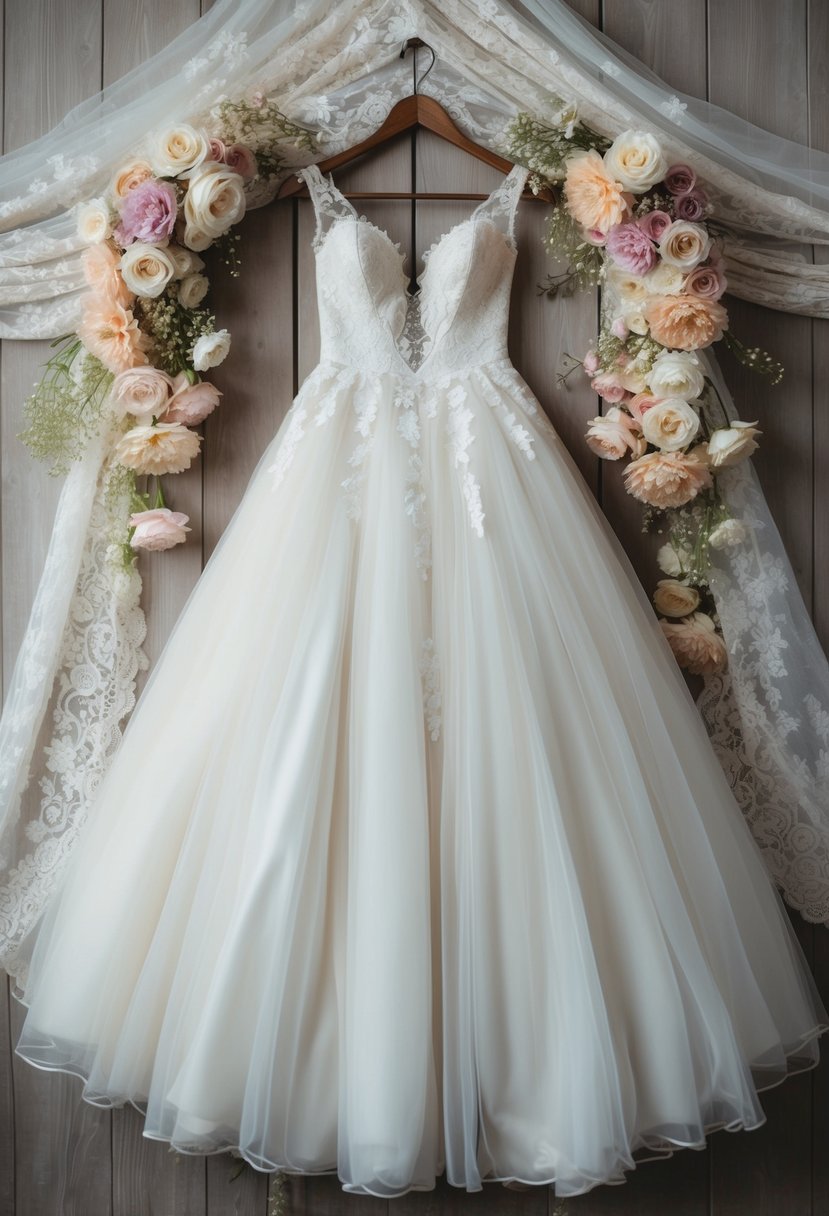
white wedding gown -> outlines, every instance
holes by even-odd
[[[59,889],[36,930],[17,1053],[34,1064],[83,1077],[83,1098],[103,1106],[130,1101],[145,1114],[145,1134],[198,1154],[237,1148],[258,1169],[338,1173],[346,1190],[389,1196],[431,1187],[444,1167],[449,1183],[474,1191],[490,1180],[554,1183],[560,1196],[581,1193],[677,1146],[701,1146],[712,1128],[757,1128],[765,1119],[757,1092],[814,1063],[828,1018],[794,931],[706,735],[703,723],[627,558],[557,435],[506,354],[507,315],[515,253],[513,218],[527,172],[516,166],[487,200],[429,251],[417,306],[408,306],[402,254],[314,168],[303,171],[314,200],[322,360],[303,385],[176,623],[130,719]]]

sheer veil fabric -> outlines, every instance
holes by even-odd
[[[415,298],[409,299],[402,253],[313,167],[304,170],[320,220],[315,237],[321,342],[320,365],[307,377],[169,637],[104,779],[77,849],[36,933],[17,1052],[32,1063],[83,1077],[85,1099],[102,1106],[131,1101],[145,1114],[144,1133],[190,1153],[236,1150],[260,1170],[338,1173],[345,1190],[388,1197],[434,1188],[437,1174],[472,1192],[495,1180],[553,1185],[562,1197],[618,1181],[639,1161],[703,1142],[714,1127],[755,1128],[765,1120],[757,1092],[815,1064],[829,1018],[791,924],[636,575],[567,450],[506,354],[507,320],[516,249],[512,219],[527,170],[516,165],[483,203],[431,247]],[[280,518],[262,563],[262,518]]]
[[[829,267],[804,267],[798,242],[829,242],[829,155],[772,135],[704,101],[678,94],[557,0],[343,0],[295,4],[292,0],[222,0],[156,56],[70,112],[52,133],[1,159],[0,202],[0,337],[53,337],[73,328],[83,287],[73,205],[100,192],[123,157],[141,152],[140,139],[174,119],[199,122],[218,97],[261,87],[278,98],[288,116],[321,132],[320,156],[352,144],[376,129],[393,103],[411,90],[410,67],[398,57],[403,40],[416,33],[432,45],[438,58],[424,85],[474,140],[499,149],[505,125],[519,108],[546,115],[551,92],[576,101],[585,120],[610,137],[631,125],[655,131],[670,157],[694,162],[728,231],[727,266],[732,291],[772,307],[829,316]],[[112,443],[105,422],[85,458],[69,475],[59,502],[52,544],[0,719],[0,961],[24,989],[28,934],[46,908],[120,740],[123,721],[133,708],[136,673],[146,665],[140,574],[118,574],[106,560],[107,526],[129,506],[108,493]],[[789,902],[811,920],[829,921],[829,667],[817,640],[760,486],[749,468],[723,481],[729,502],[751,527],[751,551],[723,555],[714,588],[732,658],[729,679],[710,681],[698,707],[773,876]],[[43,731],[49,768],[39,790],[28,789]],[[729,415],[738,414],[708,352]],[[249,201],[261,205],[272,199],[278,180]]]

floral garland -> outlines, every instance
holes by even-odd
[[[599,339],[580,361],[568,355],[571,365],[562,381],[579,366],[609,408],[590,421],[585,437],[591,450],[606,460],[630,459],[624,475],[625,489],[646,507],[643,529],[668,533],[656,559],[666,577],[658,582],[653,597],[663,631],[679,663],[695,674],[710,675],[726,668],[727,655],[709,585],[710,551],[738,545],[746,538],[745,524],[732,516],[717,487],[717,472],[748,458],[757,447],[757,422],[728,421],[718,393],[696,352],[722,339],[745,364],[779,382],[784,368],[759,348],[747,348],[729,332],[727,311],[721,302],[727,283],[711,202],[690,165],[669,165],[656,138],[647,132],[627,130],[611,142],[580,122],[575,107],[555,98],[549,123],[521,112],[507,128],[509,154],[529,168],[533,191],[552,190],[555,200],[546,237],[549,250],[570,263],[565,274],[550,276],[541,290],[550,296],[603,286]]]
[[[81,298],[82,317],[76,334],[55,340],[56,351],[25,407],[30,424],[19,436],[37,457],[52,460],[51,474],[63,473],[82,453],[106,408],[122,431],[115,446],[107,493],[117,495],[127,489],[132,508],[127,532],[112,539],[125,567],[133,565],[138,549],[166,549],[186,540],[188,516],[167,507],[160,477],[187,469],[198,454],[203,436],[194,429],[218,406],[222,393],[200,374],[222,363],[230,349],[230,332],[215,328],[215,316],[203,306],[209,287],[200,253],[218,244],[233,276],[239,274],[234,227],[244,216],[249,196],[284,167],[283,147],[315,149],[314,135],[289,121],[264,93],[256,90],[248,98],[220,100],[210,111],[203,125],[178,124],[150,135],[138,154],[116,170],[104,195],[77,207],[78,232],[87,246],[81,259],[89,292]],[[145,489],[139,491],[137,477],[147,477]]]

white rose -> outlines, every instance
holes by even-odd
[[[666,262],[660,262],[654,269],[642,277],[640,281],[645,291],[650,295],[660,295],[679,294],[682,290],[685,278],[685,272],[679,268]]]
[[[673,579],[659,580],[653,596],[653,601],[657,611],[668,617],[682,617],[694,612],[699,605],[701,599],[696,589]]]
[[[129,414],[141,419],[162,415],[166,410],[173,387],[173,382],[170,376],[160,370],[150,367],[135,367],[123,371],[116,375],[110,390],[110,400],[119,416]]]
[[[710,534],[708,540],[709,546],[715,549],[721,549],[733,547],[742,543],[747,538],[747,530],[743,522],[735,518],[726,518]]]
[[[666,352],[659,355],[654,362],[648,377],[648,386],[654,396],[680,398],[687,400],[698,397],[704,388],[705,380],[697,356],[691,352]]]
[[[640,335],[646,335],[649,330],[649,324],[644,315],[642,307],[635,307],[622,313],[622,319],[627,328],[633,333]]]
[[[113,227],[109,206],[103,198],[97,198],[82,204],[77,209],[77,231],[80,238],[87,244],[95,244],[103,242],[111,235]]]
[[[188,176],[189,180],[184,202],[184,214],[187,227],[205,235],[212,241],[240,220],[245,214],[246,202],[243,177],[220,162],[211,161],[201,165]],[[187,236],[186,230],[185,243],[192,248],[199,248]]]
[[[175,269],[173,261],[165,247],[141,242],[134,242],[123,254],[120,261],[121,274],[127,287],[137,295],[152,298],[159,296],[174,275]]]
[[[662,571],[669,576],[675,577],[683,574],[690,566],[692,558],[691,552],[682,546],[675,546],[672,542],[662,546],[658,551],[656,557],[657,563]]]
[[[204,334],[200,336],[194,345],[192,354],[194,369],[201,372],[218,365],[223,362],[229,352],[230,346],[230,333],[224,329],[214,333]]]
[[[178,290],[178,301],[184,308],[193,309],[199,305],[206,295],[209,284],[208,279],[203,275],[196,273],[185,276],[181,281]]]
[[[213,238],[208,234],[202,230],[190,224],[186,224],[183,237],[184,244],[191,250],[200,252],[206,250],[212,242]]]
[[[699,416],[690,404],[679,398],[670,398],[646,410],[643,416],[642,431],[647,441],[663,451],[675,451],[685,448],[698,432],[700,424]]]
[[[604,155],[603,159],[610,176],[621,184],[624,189],[639,193],[645,191],[663,179],[667,170],[667,164],[658,142],[653,135],[642,131],[628,130],[619,135]]]
[[[704,226],[688,221],[674,221],[664,232],[658,244],[659,251],[663,261],[685,271],[690,270],[705,259],[710,251],[712,239]]]
[[[756,421],[752,423],[734,421],[729,428],[718,429],[713,432],[707,446],[708,462],[712,468],[721,468],[737,464],[747,457],[759,446],[753,437],[761,432],[756,427]]]
[[[647,356],[638,356],[625,366],[614,370],[614,377],[626,390],[635,394],[643,392],[647,386]]]
[[[209,152],[209,143],[206,135],[188,124],[181,124],[156,134],[152,139],[150,147],[150,160],[156,174],[163,177],[175,177],[192,169],[204,161]]]
[[[616,266],[610,266],[607,271],[607,283],[611,290],[616,292],[620,299],[627,304],[644,303],[648,297],[648,290],[644,283],[643,277],[634,275]]]
[[[189,249],[170,243],[167,247],[167,252],[173,262],[175,269],[174,278],[182,279],[191,274],[201,271],[204,267],[204,261]]]

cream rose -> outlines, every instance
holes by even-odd
[[[245,214],[246,202],[243,177],[219,162],[208,161],[188,175],[188,186],[184,201],[184,212],[187,228],[214,240],[242,218]],[[192,248],[199,248],[187,236],[186,230],[184,242]]]
[[[719,550],[736,546],[742,543],[747,538],[747,530],[743,522],[735,518],[727,518],[714,528],[707,539],[710,547]]]
[[[689,221],[675,221],[665,231],[658,245],[663,261],[686,272],[702,262],[708,255],[711,247],[712,239],[703,226]]]
[[[628,130],[620,134],[605,153],[603,159],[610,176],[617,181],[627,190],[642,193],[663,179],[668,166],[657,140],[649,133],[633,130]]]
[[[160,177],[175,177],[190,170],[205,160],[209,153],[209,142],[205,134],[188,124],[181,124],[155,135],[151,142],[150,153],[150,160],[155,171]]]
[[[183,307],[190,309],[196,308],[204,298],[207,292],[209,285],[208,279],[203,275],[196,273],[185,276],[181,281],[178,290],[178,300]]]
[[[664,573],[674,578],[683,574],[690,566],[692,558],[691,552],[682,546],[675,546],[672,542],[662,546],[658,551],[656,556],[657,564]]]
[[[229,333],[225,328],[214,333],[203,334],[197,340],[193,348],[193,366],[196,371],[205,371],[223,362],[229,352],[231,340]]]
[[[137,418],[144,419],[154,416],[160,417],[166,409],[173,387],[173,381],[169,375],[152,367],[137,367],[120,372],[113,381],[110,392],[110,399],[119,415],[131,414]]]
[[[642,421],[642,432],[648,442],[663,451],[672,452],[685,448],[699,431],[700,423],[699,416],[690,404],[679,398],[668,398],[646,411]]]
[[[648,295],[668,295],[679,294],[682,290],[687,272],[666,262],[660,262],[656,267],[641,279],[642,286]]]
[[[648,290],[645,284],[646,277],[633,275],[619,267],[611,266],[606,271],[606,280],[609,286],[626,305],[644,303],[648,297]]]
[[[189,275],[201,271],[204,267],[204,261],[195,253],[190,250],[179,245],[170,244],[165,248],[174,265],[174,279],[182,279]]]
[[[656,357],[648,377],[648,385],[652,393],[657,396],[687,399],[698,397],[704,388],[705,380],[696,355],[690,352],[666,352]]]
[[[110,191],[117,199],[123,199],[138,185],[154,175],[152,167],[147,160],[139,159],[123,164],[114,174],[110,186]]]
[[[718,429],[713,432],[707,445],[708,463],[714,468],[724,468],[739,463],[750,455],[759,446],[753,436],[763,433],[756,428],[756,421],[752,423],[734,421],[729,428]]]
[[[123,254],[120,261],[121,274],[127,287],[137,295],[152,298],[158,297],[174,275],[175,267],[172,259],[165,248],[159,245],[134,242]]]
[[[653,601],[657,611],[668,617],[676,618],[686,616],[695,611],[700,604],[700,597],[696,589],[680,582],[672,578],[659,580],[653,596]]]
[[[111,234],[113,229],[112,219],[109,207],[105,200],[101,198],[96,198],[80,205],[77,210],[77,231],[80,238],[87,244],[91,245],[105,241]]]

